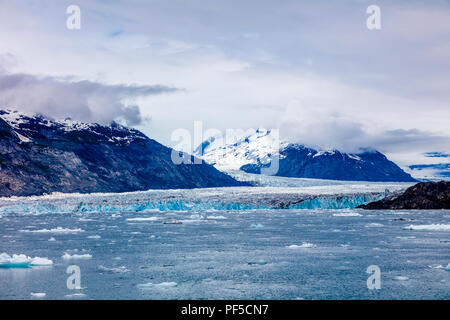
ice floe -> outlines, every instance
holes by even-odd
[[[27,268],[33,266],[49,266],[53,264],[53,261],[46,258],[36,257],[32,258],[23,254],[14,254],[11,256],[6,253],[2,253],[0,256],[0,268]]]
[[[87,295],[82,293],[73,293],[75,294],[71,294],[65,295],[65,298],[70,299],[83,298],[87,297]]]
[[[208,219],[217,220],[221,220],[228,219],[224,216],[218,215],[213,215],[205,217]]]
[[[31,233],[43,233],[62,234],[70,234],[84,232],[84,230],[79,228],[72,229],[60,227],[56,227],[58,228],[49,229],[29,230],[20,230],[20,232]]]
[[[178,284],[175,282],[164,282],[156,284],[150,282],[148,283],[142,284],[138,284],[137,287],[141,289],[145,289],[160,288],[169,288],[176,287]]]
[[[66,252],[65,252],[63,256],[62,255],[62,259],[66,260],[79,259],[91,259],[92,257],[92,255],[90,254],[70,254]]]
[[[36,298],[42,298],[46,297],[46,293],[36,293],[32,292],[30,293],[31,297]]]
[[[337,213],[333,214],[333,216],[338,217],[357,217],[362,216],[362,215],[356,212],[340,212],[342,213]]]
[[[111,273],[126,273],[131,271],[124,266],[116,267],[106,267],[102,265],[101,265],[98,267],[99,271]]]
[[[366,227],[370,228],[383,227],[383,224],[377,223],[370,223],[365,226]]]
[[[300,245],[295,245],[295,244],[287,246],[287,248],[292,249],[310,248],[312,248],[316,247],[316,245],[312,243],[304,242]]]
[[[411,225],[404,227],[404,229],[413,230],[421,230],[440,231],[450,231],[450,224],[430,224],[428,225]]]
[[[159,218],[157,217],[139,217],[137,218],[127,218],[126,221],[155,221],[159,220]]]

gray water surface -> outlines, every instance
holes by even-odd
[[[450,210],[429,211],[301,210],[254,210],[248,211],[113,213],[66,214],[4,214],[0,219],[0,252],[50,258],[54,262],[53,266],[22,268],[0,268],[0,299],[37,299],[31,293],[46,293],[45,299],[303,299],[450,299],[450,273],[446,268],[450,262],[450,230],[409,230],[408,225],[450,225]],[[70,290],[67,286],[67,268],[70,264],[80,266],[82,290]],[[369,274],[365,272],[369,265],[377,265],[381,271],[381,290],[368,290],[366,283]],[[75,233],[41,232],[58,227],[84,231]],[[83,259],[62,259],[65,253],[82,255]],[[181,224],[163,224],[173,220],[181,221]],[[134,218],[152,218],[149,220],[126,220]],[[351,216],[355,212],[361,216]]]

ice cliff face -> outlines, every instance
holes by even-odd
[[[323,181],[298,181],[298,186],[254,187],[200,188],[193,190],[180,189],[164,190],[153,190],[123,193],[67,194],[56,193],[51,195],[39,196],[0,198],[0,215],[12,213],[17,214],[68,213],[133,212],[176,211],[186,211],[203,213],[209,210],[226,210],[283,209],[343,209],[354,208],[359,205],[381,199],[388,195],[402,191],[412,184],[406,183],[369,183],[349,182],[338,184],[334,182],[327,184]]]
[[[0,196],[22,196],[56,192],[121,192],[152,189],[236,186],[243,185],[208,164],[192,165],[175,165],[170,158],[172,150],[149,138],[137,130],[124,127],[114,123],[109,126],[76,122],[71,120],[53,121],[40,116],[25,115],[11,110],[0,110]]]
[[[269,167],[274,156],[279,158],[279,167],[276,176],[288,177],[362,181],[411,182],[415,180],[378,151],[368,151],[355,154],[345,153],[335,150],[316,150],[303,145],[284,142],[278,142],[272,131],[264,130],[258,130],[253,134],[239,137],[236,142],[229,144],[223,144],[224,139],[216,137],[210,138],[197,148],[194,154],[202,158],[207,162],[222,170],[235,170],[239,169],[246,172],[260,174],[263,168]]]

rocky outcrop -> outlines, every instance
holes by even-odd
[[[367,204],[359,206],[359,208],[368,209],[450,209],[450,182],[446,181],[439,182],[427,182],[419,183],[409,188],[402,194],[385,198],[384,199]]]

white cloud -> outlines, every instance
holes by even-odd
[[[373,146],[406,160],[405,152],[419,154],[423,151],[447,151],[448,146],[450,110],[449,106],[450,55],[446,54],[450,35],[450,13],[448,1],[426,2],[401,0],[396,2],[381,0],[382,31],[369,31],[366,27],[366,8],[372,2],[350,0],[338,2],[279,0],[157,1],[78,1],[82,11],[82,30],[69,32],[65,27],[65,4],[48,0],[38,2],[0,2],[0,53],[8,52],[16,58],[9,73],[50,75],[51,88],[42,89],[38,99],[31,103],[45,105],[49,113],[60,112],[51,102],[50,95],[60,100],[71,94],[62,84],[64,94],[59,94],[60,77],[75,75],[77,80],[66,80],[62,83],[88,80],[92,83],[134,83],[141,86],[151,83],[165,83],[168,87],[185,88],[168,95],[143,95],[133,91],[128,98],[108,90],[98,89],[81,105],[87,105],[92,118],[103,120],[105,114],[117,115],[124,112],[110,112],[109,105],[115,110],[138,105],[142,116],[152,116],[152,127],[140,125],[138,129],[169,145],[172,130],[181,127],[191,129],[194,120],[203,120],[206,127],[227,128],[270,127],[280,125],[291,139],[297,138],[309,143],[353,149],[364,146]],[[15,95],[16,104],[26,103]],[[300,101],[301,110],[296,110],[295,101]],[[73,110],[72,103],[68,100],[68,110]]]

